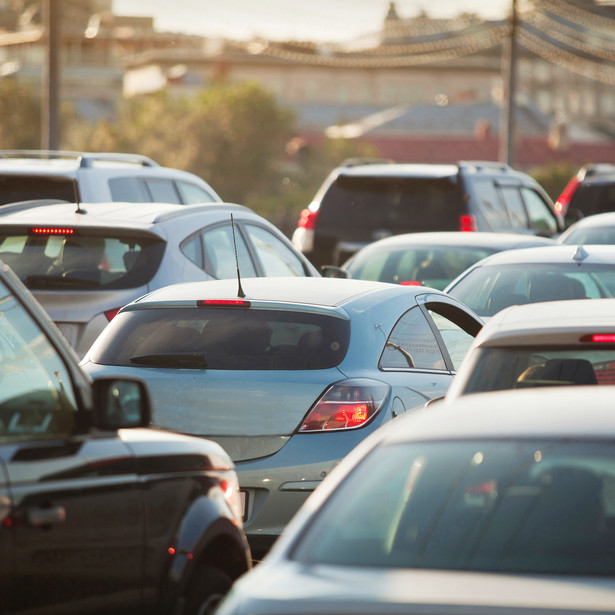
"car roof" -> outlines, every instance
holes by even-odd
[[[538,344],[569,345],[578,345],[582,336],[594,334],[615,334],[615,298],[603,298],[589,301],[585,299],[553,301],[511,306],[497,313],[487,321],[476,338],[475,346],[485,347],[516,346],[534,346]]]
[[[370,244],[364,249],[397,248],[420,246],[450,246],[498,248],[520,245],[518,246],[556,245],[554,240],[545,237],[516,233],[481,232],[444,231],[440,232],[422,232],[402,234],[384,238]]]
[[[77,213],[77,205],[73,203],[60,203],[36,205],[34,201],[0,206],[0,226],[7,225],[21,226],[38,225],[77,227],[124,228],[150,228],[171,218],[224,210],[231,212],[245,212],[254,213],[249,208],[235,204],[214,202],[206,204],[185,205],[166,203],[138,203],[126,202],[80,203],[78,208],[82,211]]]
[[[582,246],[561,244],[560,245],[533,247],[499,252],[483,259],[473,267],[509,265],[536,264],[544,263],[563,264],[576,262],[580,264],[615,264],[615,245],[586,245]]]
[[[575,229],[582,227],[605,226],[615,226],[615,212],[604,212],[606,213],[593,214],[580,219],[580,220],[570,226],[568,230]]]
[[[461,440],[484,439],[535,438],[611,439],[615,437],[615,409],[612,404],[615,393],[615,385],[547,387],[468,394],[449,401],[442,401],[415,412],[405,414],[393,420],[386,427],[385,441],[393,443],[426,440]]]
[[[332,278],[282,277],[254,277],[240,280],[246,300],[261,301],[283,304],[297,304],[336,308],[359,297],[367,297],[378,293],[382,296],[379,300],[397,296],[405,296],[411,298],[419,294],[425,294],[425,288],[404,286],[380,282]],[[201,299],[238,298],[238,283],[236,279],[207,281],[176,284],[153,291],[133,304],[136,307],[152,302],[177,304],[184,303],[194,304]],[[429,294],[444,294],[430,288]]]

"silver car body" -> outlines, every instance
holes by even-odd
[[[379,362],[392,331],[402,316],[412,310],[425,324],[424,335],[406,333],[414,347],[448,345],[448,351],[453,354],[457,347],[455,338],[445,342],[428,327],[435,328],[427,309],[442,309],[454,321],[461,321],[473,334],[463,333],[456,360],[460,361],[482,322],[461,304],[439,291],[366,281],[319,278],[253,278],[241,281],[250,310],[276,310],[336,319],[349,323],[350,333],[347,351],[338,364],[322,369],[208,369],[186,369],[140,366],[131,359],[119,365],[99,359],[113,345],[124,349],[126,335],[139,336],[138,312],[167,309],[176,311],[175,321],[185,321],[200,300],[237,298],[237,283],[231,280],[170,286],[153,292],[123,309],[90,349],[81,364],[92,376],[129,374],[147,381],[152,397],[154,422],[170,429],[208,437],[221,444],[236,463],[242,489],[246,495],[245,526],[255,553],[260,551],[256,542],[262,535],[264,544],[276,537],[305,498],[355,445],[380,425],[402,413],[423,405],[429,399],[443,395],[452,380],[455,367],[449,358],[437,368],[381,367]],[[299,433],[301,425],[326,390],[356,379],[366,379],[388,391],[378,412],[371,421],[357,428]]]
[[[320,537],[309,531],[333,509],[341,523],[361,514],[342,488],[363,470],[371,470],[370,460],[382,462],[386,455],[374,459],[374,453],[385,447],[412,447],[418,452],[435,443],[445,450],[467,442],[476,443],[476,451],[481,451],[482,441],[507,443],[542,442],[546,452],[551,442],[596,442],[612,449],[615,436],[615,416],[612,405],[615,387],[575,388],[503,392],[472,395],[400,417],[381,428],[346,457],[301,508],[264,561],[236,582],[233,590],[219,607],[218,615],[344,614],[395,614],[406,613],[457,614],[494,613],[579,615],[590,613],[613,613],[615,602],[615,582],[612,576],[498,571],[467,565],[451,552],[451,567],[433,568],[405,566],[398,561],[388,566],[385,560],[377,566],[364,564],[371,556],[366,552],[358,552],[352,564],[328,564],[302,557],[302,548],[319,543]],[[468,495],[468,504],[489,507],[488,499]],[[389,479],[380,462],[382,484]],[[481,454],[477,452],[475,465],[480,466]],[[542,459],[537,451],[534,462],[538,465]],[[608,471],[613,472],[612,454]],[[383,503],[382,516],[387,514]],[[454,508],[449,514],[456,518]]]
[[[0,208],[0,254],[22,279],[50,315],[81,358],[109,321],[106,311],[112,314],[121,307],[156,288],[179,282],[216,279],[212,275],[196,264],[181,247],[184,242],[199,242],[199,237],[210,229],[230,229],[232,215],[234,221],[237,241],[245,240],[239,247],[239,256],[254,264],[250,275],[267,275],[268,263],[263,261],[262,253],[283,267],[287,257],[295,269],[287,268],[288,275],[319,276],[318,272],[276,227],[250,209],[240,205],[219,203],[187,205],[160,203],[110,203],[83,203],[78,208],[75,204],[63,203],[39,205],[7,205]],[[59,286],[55,289],[36,288],[28,282],[28,275],[34,273],[45,274],[44,270],[27,271],[28,265],[23,253],[12,253],[10,245],[4,249],[2,241],[5,237],[16,234],[28,235],[35,228],[51,231],[67,229],[76,235],[140,237],[164,245],[164,250],[157,269],[149,275],[146,283],[136,286],[112,289],[98,288],[73,290]],[[256,249],[250,236],[253,229],[267,236],[270,245],[265,245],[263,250]],[[225,265],[223,275],[236,275],[236,266],[232,256]],[[218,248],[214,246],[211,253],[216,252]]]
[[[567,244],[590,244],[611,245],[615,244],[615,212],[608,212],[587,216],[572,225],[563,233],[557,239],[558,243]]]

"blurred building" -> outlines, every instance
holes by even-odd
[[[214,82],[252,80],[271,90],[280,102],[295,109],[302,135],[308,142],[325,136],[367,139],[396,159],[424,159],[432,149],[434,158],[497,158],[497,144],[503,95],[502,58],[509,31],[508,21],[485,21],[467,13],[454,19],[433,19],[422,13],[412,17],[401,17],[392,1],[381,24],[374,24],[374,32],[342,46],[295,41],[277,42],[262,40],[241,41],[209,40],[200,37],[154,31],[153,19],[112,15],[111,0],[61,0],[70,19],[64,24],[62,42],[62,98],[73,101],[78,111],[90,118],[112,114],[121,96],[137,96],[164,88],[179,95],[191,94]],[[615,152],[615,8],[592,0],[537,0],[520,14],[517,117],[519,164],[531,159],[579,159],[580,163]],[[8,75],[38,83],[44,54],[39,2],[0,0],[0,60],[0,79]]]

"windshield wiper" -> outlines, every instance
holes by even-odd
[[[129,360],[132,363],[151,366],[177,368],[198,369],[207,369],[207,361],[203,353],[188,352],[180,353],[155,353],[130,357]]]

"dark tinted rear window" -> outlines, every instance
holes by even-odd
[[[348,346],[350,330],[348,321],[337,317],[292,311],[248,309],[196,308],[151,308],[121,313],[112,321],[106,334],[91,350],[91,359],[96,363],[114,365],[194,369],[249,370],[289,370],[322,369],[334,367],[343,359]]]
[[[606,212],[615,211],[615,178],[611,183],[595,183],[589,182],[580,184],[574,194],[569,207],[573,209],[578,209],[586,216]]]
[[[25,231],[7,231],[0,228],[0,260],[8,264],[31,290],[108,290],[134,288],[147,284],[156,272],[163,256],[165,243],[155,236],[145,236],[106,234],[102,235],[82,231],[73,233],[34,233],[32,229]]]
[[[16,202],[39,199],[58,199],[70,202],[75,202],[75,183],[70,179],[65,178],[59,179],[31,176],[0,176],[0,205]]]
[[[372,230],[381,228],[394,229],[396,233],[401,229],[413,229],[418,231],[458,229],[461,202],[457,185],[451,178],[437,179],[427,179],[348,177],[340,176],[329,189],[323,199],[319,215],[319,225],[333,226],[338,225],[361,227]]]

